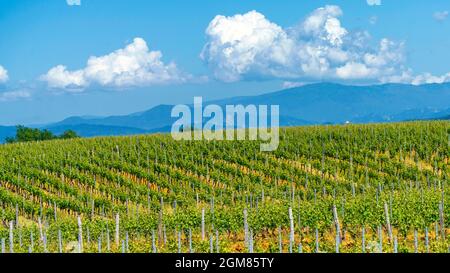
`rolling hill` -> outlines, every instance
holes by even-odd
[[[294,127],[281,130],[279,150],[269,153],[260,151],[260,141],[177,141],[165,134],[44,141],[22,144],[0,145],[0,239],[6,251],[18,253],[56,253],[67,252],[104,253],[208,253],[213,252],[228,253],[267,253],[292,252],[301,247],[304,253],[329,252],[354,253],[407,252],[448,253],[450,220],[442,205],[450,202],[449,186],[450,154],[448,149],[447,122],[439,121],[420,122]],[[340,226],[346,235],[340,237]]]
[[[117,126],[112,126],[92,124],[77,124],[75,125],[64,125],[52,126],[45,128],[57,135],[61,135],[65,131],[70,130],[74,130],[80,135],[84,137],[103,136],[120,136],[127,135],[144,134],[149,131],[142,129],[138,128]]]
[[[350,86],[328,83],[320,83],[294,88],[257,96],[247,97],[239,97],[209,102],[213,104],[217,104],[223,106],[229,104],[241,104],[245,105],[252,104],[280,104],[280,115],[286,119],[297,119],[300,123],[311,124],[334,123],[342,123],[347,121],[363,123],[370,122],[399,121],[403,120],[432,118],[440,114],[444,116],[450,113],[450,84],[438,84],[417,86],[396,84],[369,86]],[[103,118],[91,118],[87,119],[79,118],[69,118],[57,124],[63,125],[88,124],[96,124],[114,126],[125,126],[146,129],[153,129],[169,125],[174,121],[169,117],[173,105],[161,105],[144,112],[123,116],[114,116]]]
[[[216,104],[222,106],[230,104],[280,105],[280,126],[297,126],[317,124],[368,123],[419,120],[439,119],[450,116],[450,84],[434,84],[417,86],[397,84],[391,84],[368,86],[352,86],[330,83],[318,83],[257,96],[237,97],[208,102],[202,104]],[[45,125],[40,128],[48,129],[55,133],[70,129],[85,137],[95,136],[126,135],[156,132],[168,132],[175,119],[170,117],[171,110],[174,105],[160,105],[146,111],[120,116],[98,117],[71,117],[56,123]],[[7,127],[0,130],[0,140],[11,134],[12,127]]]

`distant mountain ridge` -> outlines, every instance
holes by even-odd
[[[123,116],[112,116],[101,118],[94,118],[86,119],[79,117],[71,117],[57,123],[55,123],[46,127],[61,126],[70,126],[84,124],[96,125],[113,126],[126,127],[133,128],[137,128],[145,130],[149,130],[165,126],[169,124],[170,117],[171,111],[173,106],[169,105],[159,105],[147,111],[132,114]]]
[[[368,86],[352,86],[330,83],[318,83],[255,96],[237,97],[207,102],[205,100],[202,105],[215,104],[222,106],[229,104],[235,105],[239,104],[246,105],[252,104],[259,105],[280,105],[280,126],[295,126],[317,124],[364,123],[433,119],[442,119],[450,117],[450,83],[415,86],[399,84],[391,84]],[[173,105],[160,105],[146,111],[120,116],[98,117],[71,117],[56,123],[41,126],[58,134],[63,130],[71,129],[83,136],[123,135],[170,131],[171,126],[176,119],[170,116]],[[0,140],[12,132],[10,127],[0,127]]]
[[[60,135],[68,130],[74,130],[80,135],[84,137],[105,136],[117,136],[139,134],[144,134],[149,131],[143,129],[130,127],[111,126],[92,124],[78,124],[73,126],[69,125],[59,125],[47,127],[45,128],[47,129],[55,134]]]
[[[0,126],[0,143],[2,143],[7,139],[5,138],[14,137],[16,133],[16,127],[12,126]]]

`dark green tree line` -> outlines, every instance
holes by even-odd
[[[46,129],[42,130],[35,128],[29,128],[21,125],[17,127],[16,136],[12,138],[7,138],[6,143],[28,142],[33,141],[43,141],[57,139],[70,139],[79,137],[75,131],[71,130],[66,130],[63,134],[59,136],[54,134],[50,131]]]

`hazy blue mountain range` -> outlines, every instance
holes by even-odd
[[[76,131],[80,135],[85,137],[102,136],[112,136],[117,135],[115,136],[138,134],[144,134],[148,131],[143,129],[138,128],[117,126],[112,126],[92,124],[79,124],[75,125],[61,125],[49,126],[45,128],[49,130],[55,134],[60,135],[66,131],[71,129]]]
[[[14,137],[16,133],[16,127],[12,126],[0,126],[0,143],[2,143],[4,142],[6,138],[10,137]]]
[[[450,117],[450,83],[417,86],[397,84],[391,84],[368,86],[350,86],[328,83],[318,83],[252,97],[238,97],[202,103],[204,106],[208,104],[217,104],[222,106],[232,104],[280,105],[280,126],[295,126],[317,124],[336,124],[348,122],[358,123],[382,122],[433,119],[442,119]],[[170,117],[172,105],[160,105],[146,111],[122,116],[96,117],[71,117],[57,123],[40,126],[58,134],[70,128],[85,137],[98,136],[139,134],[170,131],[171,125],[176,119]],[[0,127],[0,141],[8,136],[14,136],[15,127]]]

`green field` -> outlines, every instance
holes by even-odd
[[[276,152],[260,153],[258,141],[174,141],[170,135],[152,135],[66,140],[0,145],[0,236],[3,252],[220,252],[448,252],[450,245],[450,169],[449,122],[412,122],[387,124],[282,128],[280,135],[280,146]]]

